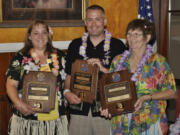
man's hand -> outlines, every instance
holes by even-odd
[[[92,64],[93,65],[97,64],[100,69],[100,71],[105,73],[109,73],[109,70],[107,69],[102,65],[100,60],[96,58],[92,58],[87,60],[88,64]]]
[[[77,104],[81,103],[81,100],[78,96],[71,92],[66,92],[65,95],[64,95],[71,105],[72,104]]]

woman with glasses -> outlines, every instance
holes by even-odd
[[[167,134],[168,127],[167,122],[166,111],[165,113],[166,107],[166,100],[168,99],[175,98],[176,88],[175,83],[174,76],[171,70],[164,57],[157,53],[153,53],[153,49],[151,45],[147,44],[154,38],[154,25],[150,22],[146,20],[139,19],[135,19],[129,23],[126,32],[127,42],[129,46],[129,50],[126,51],[121,55],[116,56],[113,61],[111,65],[110,71],[113,72],[117,71],[126,70],[133,73],[130,79],[135,82],[136,91],[138,99],[134,105],[134,112],[115,116],[111,117],[112,129],[112,134],[115,135],[163,135]],[[108,117],[110,116],[107,109],[101,111],[101,115]]]

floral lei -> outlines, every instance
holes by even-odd
[[[55,75],[57,76],[58,75],[59,63],[58,58],[56,53],[52,53],[51,55],[51,59],[47,59],[47,63],[50,64],[48,63],[52,63],[53,66],[52,71],[54,74]],[[30,52],[31,57],[32,57],[35,62],[36,65],[40,66],[40,62],[39,55],[33,50],[35,49],[31,49]]]
[[[105,29],[105,34],[104,49],[105,53],[104,57],[106,58],[103,59],[103,63],[108,65],[109,64],[109,60],[110,56],[109,57],[110,42],[112,36],[111,33],[106,30]],[[80,46],[79,53],[81,55],[84,57],[84,60],[87,60],[88,58],[86,54],[87,43],[87,39],[89,34],[87,33],[83,33],[82,40],[82,45]]]
[[[133,74],[131,78],[132,81],[136,82],[137,80],[138,75],[141,73],[143,67],[151,56],[152,56],[153,52],[153,47],[151,45],[147,45],[146,51],[145,52],[139,63],[137,68]],[[122,54],[122,57],[117,64],[116,69],[115,67],[114,71],[119,71],[123,69],[123,66],[127,58],[130,54],[131,53],[131,49],[127,50]]]

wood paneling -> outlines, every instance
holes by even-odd
[[[161,26],[159,26],[160,20],[160,13],[159,15],[160,11],[159,8],[160,4],[160,1],[158,0],[152,0],[152,4],[154,17],[155,26],[156,34],[156,39],[158,47],[158,52],[159,50],[159,46],[160,42],[159,37],[160,39],[160,31],[159,27]]]
[[[54,27],[52,28],[53,32],[53,40],[56,41],[67,40],[71,40],[75,38],[80,37],[84,31],[84,28],[82,27]],[[1,34],[0,39],[0,43],[8,43],[19,42],[23,42],[25,37],[25,35],[27,28],[0,28],[0,33],[2,33],[4,34]]]
[[[158,50],[159,53],[164,56],[168,59],[168,10],[169,0],[152,0],[153,9],[155,22],[156,33]]]
[[[137,18],[138,4],[138,0],[125,0],[127,1],[121,0],[89,0],[89,5],[96,4],[98,4],[105,8],[106,16],[108,21],[107,25],[107,29],[111,32],[114,37],[120,38],[124,38],[126,36],[124,35],[128,22],[135,18]],[[167,58],[168,56],[168,16],[167,12],[168,8],[168,0],[152,0],[153,2],[153,9],[155,21],[157,40],[158,48],[158,52]],[[84,31],[84,27],[52,27],[54,33],[53,38],[54,41],[56,41],[71,40],[75,38],[80,37]],[[0,43],[21,42],[25,41],[24,40],[25,35],[26,31],[26,28],[0,28],[0,33],[4,33],[0,35]]]
[[[96,4],[100,5],[105,9],[107,20],[107,29],[111,32],[114,37],[123,38],[125,38],[125,31],[128,23],[132,20],[136,18],[137,18],[138,14],[138,0],[125,0],[127,1],[121,0],[90,0],[89,4],[92,5],[92,4]]]
[[[89,5],[96,4],[98,4],[104,7],[107,17],[108,21],[107,28],[111,33],[112,31],[112,35],[118,38],[124,38],[124,35],[126,27],[128,22],[137,17],[138,0],[125,0],[127,1],[121,0],[89,0]],[[54,32],[53,40],[56,41],[71,40],[75,38],[80,37],[84,31],[84,27],[53,27],[53,34]],[[0,33],[4,33],[0,35],[0,43],[23,42],[24,40],[25,34],[27,29],[25,28],[0,28]]]
[[[7,68],[9,65],[10,60],[11,58],[11,54],[9,53],[0,53],[0,62],[1,60],[0,64],[0,68],[1,66],[0,71],[0,80],[1,84],[0,85],[0,94],[4,94],[5,93],[4,89],[5,91],[5,73],[7,69]]]
[[[1,97],[1,94],[0,97],[0,134],[3,135],[7,135],[8,131],[8,125],[10,118],[12,114],[11,108],[9,103],[7,97],[3,96],[3,100]]]
[[[159,47],[159,52],[168,59],[168,14],[169,0],[160,0],[160,8],[161,6],[160,11],[160,37],[159,42],[160,40]]]
[[[0,86],[0,134],[3,135],[7,135],[8,125],[9,120],[12,114],[10,104],[7,97],[6,93],[5,82],[6,78],[5,80],[5,74],[8,67],[10,63],[10,61],[14,55],[14,53],[0,53],[0,68],[1,66],[0,71],[0,83],[1,81]]]

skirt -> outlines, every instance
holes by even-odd
[[[13,113],[9,127],[9,135],[68,135],[68,130],[67,128],[68,124],[67,117],[65,116],[61,116],[59,119],[46,121],[33,120],[25,119],[14,114]]]

